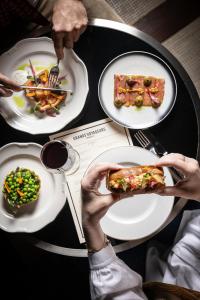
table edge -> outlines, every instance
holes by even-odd
[[[117,30],[135,36],[141,40],[146,42],[154,48],[158,49],[161,54],[168,59],[173,66],[179,74],[179,75],[184,82],[194,105],[197,120],[198,134],[198,144],[196,157],[198,161],[200,158],[200,150],[199,146],[200,134],[200,100],[196,88],[187,72],[177,59],[159,42],[155,39],[149,35],[139,30],[134,27],[127,24],[109,20],[96,18],[91,20],[88,24],[89,26],[100,27]],[[47,242],[38,239],[32,236],[26,236],[26,240],[31,244],[40,249],[49,252],[62,255],[74,257],[87,257],[87,249],[78,249],[68,248],[51,244]],[[129,249],[142,243],[144,241],[138,241],[138,243],[134,241],[126,241],[121,244],[113,247],[117,253],[119,253]],[[178,215],[183,208],[187,202],[187,200],[182,202],[182,203],[176,211],[174,215],[174,219]],[[43,31],[42,35],[49,32],[49,27]],[[151,236],[150,237],[144,240],[148,240]],[[178,202],[182,200],[181,198]],[[159,231],[163,229],[162,227]]]

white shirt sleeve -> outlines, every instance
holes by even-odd
[[[147,252],[146,269],[146,281],[159,281],[180,286],[194,290],[200,291],[200,210],[195,210],[193,211],[185,211],[177,234],[176,236],[175,243],[171,250],[167,252],[167,258],[165,253],[166,251],[165,247],[159,247],[151,246]]]
[[[200,291],[200,210],[197,211],[190,211],[185,214],[185,221],[182,225],[181,231],[179,235],[180,240],[175,244],[170,253],[168,257],[166,273],[164,275],[163,282],[167,282],[195,290]],[[188,216],[189,218],[188,223],[186,221]]]
[[[120,300],[138,300],[147,299],[145,295],[142,290],[142,279],[140,275],[132,270],[121,260],[117,257],[110,243],[108,246],[100,251],[93,254],[88,255],[91,272],[90,273],[90,284],[91,296],[92,300],[101,300],[105,299]]]

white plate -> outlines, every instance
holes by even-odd
[[[34,143],[10,143],[0,149],[0,224],[0,228],[9,232],[34,232],[42,228],[54,220],[64,205],[66,200],[64,181],[65,183],[64,175],[48,173],[41,164],[39,157],[42,146]],[[4,180],[9,172],[16,169],[18,167],[24,167],[34,171],[41,179],[40,197],[37,201],[27,206],[21,208],[20,211],[16,215],[11,212],[3,196],[2,189]]]
[[[63,88],[70,89],[73,91],[73,95],[68,97],[65,101],[65,105],[61,107],[60,112],[56,117],[51,117],[44,114],[41,118],[30,112],[30,105],[23,92],[14,93],[14,97],[5,98],[0,100],[0,112],[8,124],[14,128],[23,131],[33,134],[42,134],[55,132],[63,128],[80,114],[84,106],[88,92],[88,76],[86,67],[83,62],[78,57],[72,49],[64,49],[65,55],[64,60],[60,61],[60,75],[64,75],[67,74],[67,82],[62,83]],[[40,38],[32,38],[23,40],[19,42],[7,52],[0,57],[0,72],[13,79],[17,79],[21,85],[25,74],[28,69],[29,57],[38,72],[45,68],[50,69],[56,62],[55,52],[52,40],[46,37],[42,37]],[[15,71],[22,68],[20,77]],[[16,103],[15,96],[19,96],[20,100]]]
[[[99,82],[98,91],[100,103],[105,113],[114,121],[122,126],[134,129],[141,129],[148,128],[157,124],[160,122],[169,114],[173,107],[176,99],[177,90],[175,77],[172,71],[164,61],[157,56],[150,53],[138,51],[134,51],[120,55],[115,58],[106,66],[101,75]],[[136,107],[126,107],[122,106],[120,109],[115,107],[114,102],[114,74],[128,74],[149,76],[153,76],[165,79],[165,90],[163,102],[160,107],[156,109],[151,107],[143,107],[139,109]]]
[[[122,240],[134,240],[143,238],[152,234],[161,227],[168,217],[173,207],[174,201],[174,197],[170,196],[162,197],[156,194],[143,194],[121,200],[111,207],[101,221],[101,225],[104,232],[111,237]],[[139,147],[133,146],[134,147],[124,146],[110,149],[110,150],[104,152],[94,160],[90,166],[97,163],[110,162],[118,163],[127,167],[134,165],[145,165],[154,164],[158,159],[158,157],[149,151]],[[165,181],[167,185],[173,185],[173,180],[168,169],[164,167]],[[106,188],[105,179],[100,186],[100,192],[104,194],[110,193]]]

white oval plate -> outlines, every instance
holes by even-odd
[[[34,143],[11,143],[0,148],[0,221],[0,228],[9,232],[35,232],[42,228],[54,220],[64,205],[66,200],[64,183],[65,183],[64,175],[58,174],[52,174],[46,171],[40,162],[40,153],[42,146]],[[20,210],[16,215],[11,212],[3,196],[3,192],[2,191],[4,179],[10,171],[14,170],[18,167],[23,167],[34,171],[40,178],[41,182],[40,195],[37,201],[20,209]]]
[[[148,236],[157,231],[167,219],[173,207],[175,197],[171,196],[162,197],[156,194],[141,194],[143,195],[138,195],[124,199],[118,202],[111,207],[101,221],[102,230],[109,236],[121,240],[137,240]],[[113,148],[104,152],[94,160],[90,166],[98,163],[111,162],[118,163],[127,167],[135,165],[145,165],[154,164],[158,159],[158,157],[147,150],[136,146],[126,146],[122,147]],[[168,169],[164,167],[165,181],[167,185],[173,185],[173,180]],[[104,179],[99,189],[101,193],[105,194],[110,193],[106,188],[105,181]]]
[[[139,51],[134,51],[122,54],[113,59],[105,68],[100,76],[98,88],[98,92],[100,103],[105,113],[115,122],[125,127],[133,129],[142,129],[151,127],[161,122],[169,114],[173,107],[176,99],[177,89],[175,76],[169,66],[159,57],[150,53]],[[151,107],[143,107],[139,109],[134,106],[130,107],[126,107],[122,106],[120,109],[115,107],[114,102],[114,74],[128,74],[149,76],[153,76],[165,79],[165,90],[163,102],[160,107],[156,109]]]
[[[15,93],[11,97],[1,99],[0,104],[0,112],[9,125],[16,129],[33,134],[46,134],[58,131],[64,127],[78,116],[84,107],[88,92],[88,76],[86,67],[82,60],[77,56],[73,50],[69,49],[64,49],[64,60],[60,61],[60,75],[63,75],[67,74],[67,83],[65,82],[61,87],[73,90],[73,95],[66,98],[65,103],[60,109],[60,113],[54,117],[44,114],[41,118],[30,112],[30,106],[25,96],[23,91]],[[19,78],[19,83],[22,84],[21,80],[24,78],[24,70],[28,70],[29,59],[30,59],[38,72],[45,68],[49,69],[56,64],[56,60],[54,48],[52,40],[46,37],[39,38],[31,38],[22,40],[7,52],[0,56],[0,72],[13,79]],[[21,104],[17,106],[14,96],[22,97]],[[19,69],[23,70],[21,78],[15,71]]]

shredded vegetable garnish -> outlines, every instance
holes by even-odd
[[[33,112],[39,112],[43,113],[45,112],[49,115],[50,115],[54,113],[58,114],[59,112],[59,108],[61,103],[63,103],[66,97],[67,93],[63,93],[62,91],[58,91],[54,92],[50,90],[38,90],[30,89],[26,88],[25,93],[26,97],[36,105],[33,108]],[[37,77],[37,87],[48,87],[48,82],[49,72],[48,70],[44,70],[38,74]],[[25,84],[27,86],[33,87],[36,86],[35,81],[33,78],[29,78]],[[55,87],[59,88],[59,85]]]

